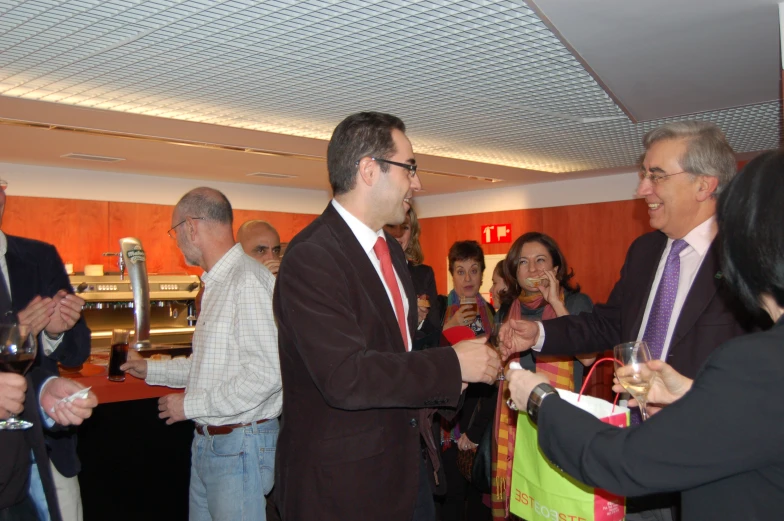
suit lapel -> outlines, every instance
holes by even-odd
[[[416,330],[418,320],[417,305],[417,298],[405,254],[395,239],[385,232],[385,237],[389,246],[393,266],[403,286],[404,292],[409,304],[408,311],[407,321],[409,332],[412,338],[412,345]]]
[[[629,307],[630,316],[634,318],[631,329],[623,338],[635,339],[638,337],[645,311],[655,278],[660,260],[667,243],[667,237],[662,233],[656,233],[657,240],[652,242],[651,246],[647,252],[643,252],[642,259],[638,267],[634,272],[629,274],[632,281],[631,285],[637,285],[633,282],[635,279],[644,284],[644,290],[633,292],[633,298],[630,302]]]
[[[688,333],[713,298],[717,290],[715,276],[719,269],[718,254],[714,247],[715,240],[706,252],[706,256],[696,275],[682,308],[676,324],[670,344],[670,351]]]
[[[406,351],[400,332],[392,305],[389,300],[386,290],[376,270],[354,234],[335,208],[330,203],[323,214],[324,221],[331,230],[339,244],[340,249],[350,265],[349,271],[353,270],[362,281],[362,288],[356,288],[357,291],[365,291],[379,319],[386,327],[391,346],[397,351]]]
[[[7,244],[6,261],[8,269],[9,283],[11,290],[12,309],[17,312],[23,309],[32,299],[35,295],[36,289],[32,286],[38,279],[36,272],[36,263],[24,260],[24,253],[13,236],[7,236]]]

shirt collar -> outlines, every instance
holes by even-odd
[[[717,224],[715,214],[693,229],[687,234],[683,238],[700,256],[704,256],[717,234]],[[669,238],[668,246],[672,245],[673,240]]]
[[[240,243],[236,243],[233,247],[228,250],[215,264],[209,272],[204,272],[202,276],[205,285],[209,283],[220,283],[227,279],[236,261],[244,252]]]
[[[349,227],[359,242],[364,251],[369,254],[375,245],[379,237],[384,237],[383,230],[374,231],[353,215],[334,199],[330,202]]]
[[[7,252],[8,243],[7,242],[7,238],[5,234],[1,231],[0,232],[0,256],[5,256]]]

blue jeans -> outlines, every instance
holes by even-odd
[[[223,435],[195,434],[192,446],[192,459],[189,498],[189,521],[265,521],[266,495],[271,491],[274,481],[274,464],[279,425],[277,418],[261,424],[254,424]]]

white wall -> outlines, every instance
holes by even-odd
[[[174,205],[185,192],[198,186],[208,185],[222,191],[236,209],[276,211],[309,214],[321,214],[331,196],[327,191],[283,188],[246,184],[129,174],[6,163],[0,162],[0,177],[9,182],[8,194],[28,196]],[[416,196],[415,205],[419,218],[571,205],[632,199],[638,179],[635,171],[618,175],[509,187],[442,195]]]

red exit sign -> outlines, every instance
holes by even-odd
[[[511,226],[510,222],[505,224],[489,224],[481,226],[481,230],[482,244],[511,243]]]

